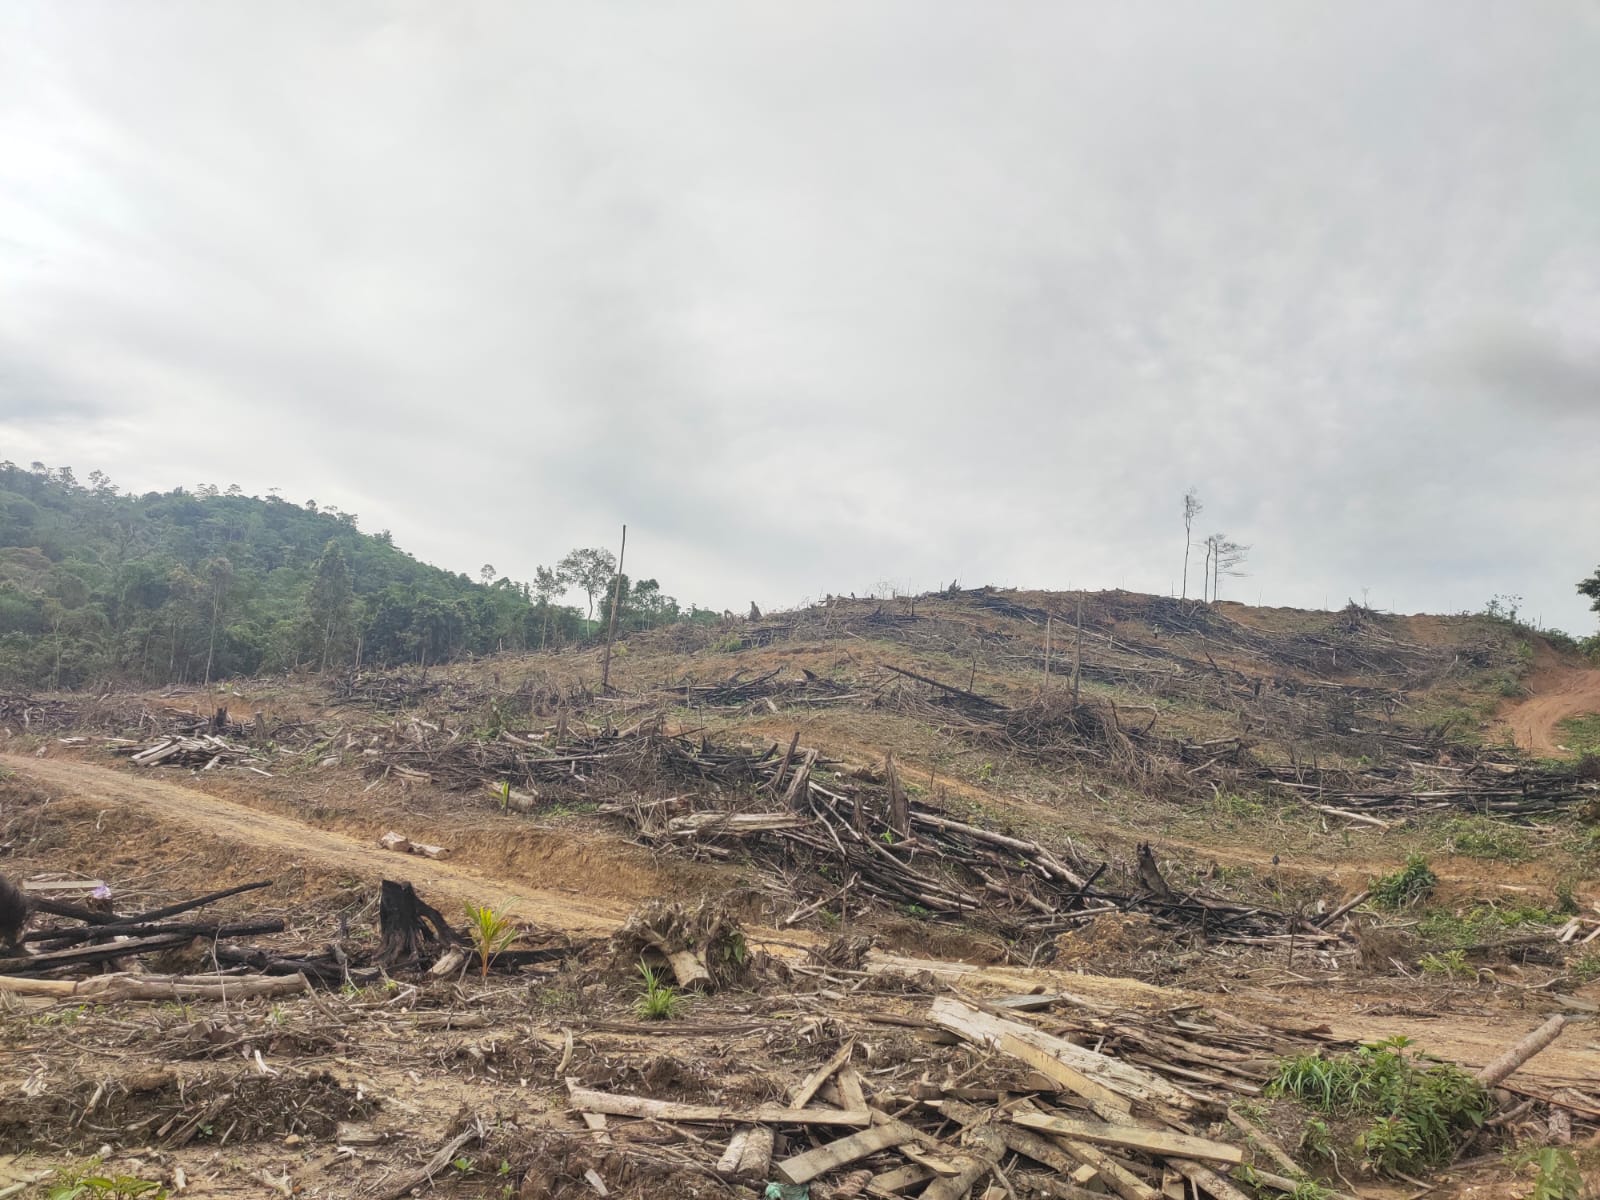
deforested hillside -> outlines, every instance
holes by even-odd
[[[446,1194],[556,1196],[606,1189],[633,1198],[689,1179],[698,1194],[750,1200],[774,1181],[889,1196],[997,1166],[1018,1195],[1154,1195],[1165,1176],[1197,1181],[1198,1195],[1389,1195],[1410,1179],[1498,1194],[1593,1166],[1600,1058],[1579,1023],[1600,1012],[1600,759],[1526,753],[1514,737],[1552,679],[1574,696],[1600,674],[1573,653],[1506,619],[1257,609],[1118,592],[1072,594],[979,589],[883,599],[834,598],[793,611],[626,631],[611,650],[582,645],[441,664],[293,672],[186,687],[0,695],[0,867],[49,905],[0,968],[0,986],[40,1012],[10,1034],[27,1094],[0,1139],[59,1173],[90,1149],[127,1162],[143,1129],[235,1129],[225,1164],[199,1138],[170,1143],[160,1168],[202,1197],[286,1170],[304,1195],[403,1194],[433,1170]],[[128,1135],[95,1126],[93,1147],[69,1118],[99,1088],[112,1095]],[[117,1014],[166,988],[188,1005],[136,1027]],[[64,1006],[75,1006],[69,1055],[50,1055]],[[243,1072],[218,1066],[242,1044],[263,1058]],[[82,907],[102,887],[125,918]],[[95,973],[116,955],[146,970]],[[383,1145],[382,1156],[319,1150]]]

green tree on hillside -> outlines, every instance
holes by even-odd
[[[616,559],[608,550],[601,548],[575,548],[566,555],[558,565],[559,574],[566,582],[584,593],[588,603],[586,618],[592,621],[595,597],[607,590],[616,570]]]
[[[308,651],[318,659],[318,670],[326,670],[331,660],[343,651],[351,629],[354,594],[347,560],[340,546],[331,539],[325,546],[305,595],[303,623]]]
[[[234,572],[231,562],[225,556],[217,556],[207,560],[201,567],[210,603],[210,615],[207,652],[204,673],[204,685],[209,686],[215,655],[217,630]]]
[[[1600,568],[1596,568],[1595,574],[1577,584],[1577,592],[1591,599],[1593,610],[1600,614]]]

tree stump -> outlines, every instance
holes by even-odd
[[[383,880],[381,886],[379,917],[381,939],[378,960],[386,967],[419,965],[431,946],[462,944],[439,912],[418,897],[411,883]]]

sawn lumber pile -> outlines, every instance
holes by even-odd
[[[966,1054],[917,1058],[923,1068],[869,1070],[852,1037],[781,1097],[764,1103],[681,1102],[595,1089],[568,1078],[569,1108],[589,1129],[583,1136],[623,1159],[638,1151],[631,1127],[701,1127],[678,1137],[674,1156],[681,1167],[737,1181],[825,1187],[827,1196],[917,1196],[930,1200],[998,1195],[1155,1200],[1178,1194],[1244,1200],[1246,1179],[1288,1194],[1311,1176],[1287,1149],[1229,1105],[1259,1095],[1281,1056],[1350,1048],[1315,1029],[1264,1026],[1194,1006],[1154,1013],[1112,1009],[1075,996],[1025,995],[984,1002],[946,994],[935,998],[921,1019],[885,1013],[863,1014],[866,1022],[916,1026],[926,1039],[967,1046]],[[1544,1028],[1509,1050],[1504,1060],[1513,1070],[1555,1036]],[[1584,1120],[1582,1104],[1567,1111]],[[1481,1075],[1487,1085],[1498,1063]]]

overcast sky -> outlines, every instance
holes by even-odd
[[[0,7],[0,458],[102,470],[136,491],[212,482],[339,506],[423,558],[474,574],[485,561],[520,580],[576,544],[612,544],[629,523],[629,567],[685,600],[740,609],[875,587],[995,584],[1176,590],[1182,550],[1181,495],[1195,484],[1206,506],[1199,527],[1252,545],[1250,569],[1223,597],[1315,607],[1357,598],[1394,611],[1475,609],[1496,592],[1522,593],[1528,615],[1581,632],[1594,624],[1573,584],[1600,564],[1600,9],[1589,3],[953,3],[417,4],[10,0]]]

